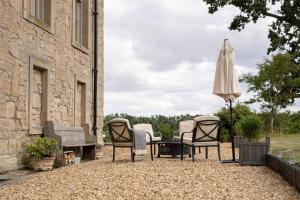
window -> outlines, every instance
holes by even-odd
[[[82,126],[86,123],[87,109],[87,85],[84,78],[79,75],[76,75],[75,73],[74,79],[75,77],[74,88],[74,126]]]
[[[88,37],[89,31],[89,0],[73,0],[74,3],[73,8],[73,42],[76,47],[86,49],[88,48],[88,41],[89,35]]]
[[[30,57],[29,60],[30,65],[29,68],[29,84],[28,107],[28,116],[29,134],[42,134],[42,127],[44,123],[48,118],[48,107],[49,85],[49,80],[48,65],[50,64],[43,60],[34,57]]]
[[[30,21],[38,26],[49,31],[50,31],[51,23],[52,22],[51,18],[52,12],[51,13],[52,9],[53,0],[24,0],[24,17]]]
[[[75,126],[83,126],[86,122],[86,83],[83,82],[79,80],[75,77],[75,98],[74,102],[75,106],[75,112],[74,118],[75,122],[74,123]]]

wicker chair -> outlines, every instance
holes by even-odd
[[[131,148],[131,158],[132,162],[134,162],[135,154],[133,151],[134,143],[134,133],[132,129],[128,120],[123,118],[114,118],[108,122],[109,131],[111,140],[112,141],[113,151],[113,163],[115,160],[115,148]],[[153,160],[152,145],[152,141],[150,137],[150,143],[149,141],[151,153],[151,160]]]
[[[156,136],[155,135],[151,124],[141,123],[139,124],[137,124],[133,125],[133,128],[138,130],[142,130],[146,132],[147,133],[146,138],[147,144],[150,144],[151,140],[153,145],[154,143],[154,154],[156,154],[156,144],[161,141],[162,137],[161,133],[159,132],[155,133],[159,135],[158,137]]]
[[[186,137],[184,136],[190,132],[183,132],[181,136],[181,160],[183,160],[183,145],[191,146],[192,150],[192,160],[195,161],[195,148],[198,147],[205,147],[206,149],[206,154],[205,156],[207,160],[208,158],[208,147],[217,147],[218,153],[218,159],[221,160],[220,151],[220,121],[219,117],[215,116],[202,116],[194,118],[194,121],[192,137]]]

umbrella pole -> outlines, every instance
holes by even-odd
[[[235,154],[234,138],[234,134],[233,119],[233,110],[232,105],[232,101],[230,98],[229,102],[230,100],[230,117],[231,121],[230,132],[231,137],[232,149],[232,157],[233,155],[232,161],[236,161]]]
[[[232,153],[232,160],[222,160],[221,163],[236,163],[238,162],[235,157],[235,153],[234,140],[234,135],[233,120],[233,114],[232,101],[231,99],[229,100],[230,106],[229,105],[230,113],[230,121],[231,119],[230,130],[231,143]]]

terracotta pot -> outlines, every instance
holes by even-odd
[[[31,162],[31,165],[34,170],[43,171],[48,171],[53,169],[53,165],[55,160],[55,157],[45,157],[40,160],[35,160]]]

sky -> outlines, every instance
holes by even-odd
[[[239,11],[233,7],[225,7],[213,15],[208,14],[208,7],[200,0],[105,0],[104,7],[105,16],[104,23],[104,114],[119,113],[125,113],[137,116],[194,114],[212,114],[225,105],[225,101],[212,93],[217,58],[224,39],[228,39],[235,50],[235,68],[239,76],[245,73],[257,73],[257,64],[262,62],[268,57],[267,52],[269,41],[267,37],[269,25],[272,19],[263,19],[254,24],[249,24],[242,32],[230,31],[228,27],[233,18]],[[247,85],[241,83],[242,95],[237,101],[242,102],[249,99],[253,94],[247,92]],[[288,108],[295,111],[300,109],[300,102],[298,101],[295,106]],[[252,104],[251,109],[259,110],[259,104]]]

